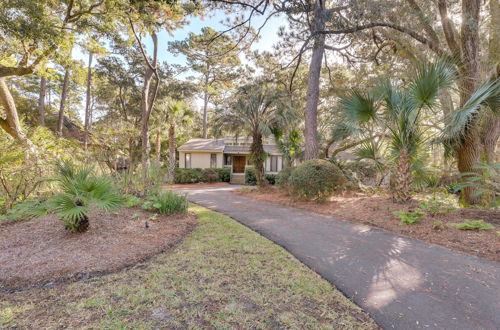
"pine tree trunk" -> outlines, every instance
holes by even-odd
[[[92,75],[92,68],[91,68],[93,57],[93,53],[89,52],[88,70],[87,75],[86,99],[85,117],[84,138],[84,149],[87,150],[88,144],[89,135],[91,124],[91,97]]]
[[[320,83],[320,77],[325,44],[325,34],[318,34],[314,39],[313,50],[310,63],[308,77],[308,84],[306,98],[305,121],[305,160],[319,158],[319,150],[317,134],[317,111],[319,99]],[[314,24],[312,33],[323,30],[325,26],[322,2],[323,1],[317,0],[315,5],[314,14]]]
[[[45,77],[41,77],[40,82],[40,90],[38,103],[39,119],[39,125],[41,126],[45,126],[45,102],[47,81]]]
[[[251,149],[256,178],[258,186],[264,186],[268,183],[265,179],[265,171],[264,166],[265,154],[262,140],[262,136],[260,132],[254,132],[252,141]]]
[[[203,115],[203,138],[205,139],[207,138],[208,122],[208,97],[209,99],[208,90],[209,78],[208,73],[209,67],[207,64],[207,73],[205,77],[204,86],[204,94]]]
[[[156,146],[155,144],[156,149],[155,151],[156,155],[156,159],[158,163],[161,161],[161,132],[159,131],[157,131],[156,136]]]
[[[142,127],[141,131],[142,153],[142,175],[143,183],[146,184],[147,183],[149,160],[150,147],[149,140],[149,127],[148,123],[149,119],[148,113],[149,103],[149,93],[153,71],[147,66],[144,77],[144,81],[142,91],[142,98],[141,102],[142,114]]]
[[[461,72],[462,80],[460,86],[460,106],[462,107],[470,97],[478,86],[479,78],[479,15],[481,0],[462,0],[462,18],[461,37],[462,59]],[[458,169],[462,174],[476,171],[475,166],[480,160],[481,150],[481,143],[479,131],[479,121],[476,115],[470,121],[465,130],[462,143],[457,152]],[[474,197],[475,187],[467,187],[461,191],[462,200],[471,205],[480,203],[480,198]]]
[[[58,116],[57,129],[57,135],[62,136],[63,127],[64,119],[64,112],[66,103],[68,87],[69,83],[70,70],[66,69],[64,77],[61,96],[59,112]]]
[[[396,172],[393,180],[393,184],[391,187],[392,198],[394,202],[399,203],[405,203],[411,199],[410,189],[411,179],[411,166],[409,154],[404,149],[400,153],[398,161],[396,168]]]
[[[149,154],[150,154],[149,131],[149,119],[153,108],[159,85],[159,76],[156,74],[156,83],[150,99],[150,93],[151,81],[155,72],[148,64],[146,67],[142,92],[141,106],[142,116],[142,128],[141,132],[142,146],[142,177],[145,189],[147,188],[148,180]],[[153,31],[151,35],[153,43],[153,58],[152,67],[157,70],[158,39],[157,34]]]
[[[175,145],[176,147],[175,127],[172,123],[169,127],[168,135],[169,145],[169,163],[168,168],[167,183],[170,184],[174,184],[175,182],[175,174],[176,158]]]
[[[6,119],[0,118],[0,126],[10,135],[20,143],[25,146],[28,154],[34,155],[38,154],[36,148],[31,141],[27,138],[22,129],[19,120],[16,106],[13,98],[7,86],[4,78],[0,78],[0,101],[3,106],[4,110],[6,114]]]

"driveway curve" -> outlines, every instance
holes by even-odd
[[[500,329],[500,287],[498,278],[499,264],[494,262],[369,226],[352,223],[312,212],[256,200],[232,193],[237,186],[176,189],[178,193],[187,194],[190,201],[229,216],[285,248],[298,259],[330,282],[366,311],[385,329],[485,329]]]

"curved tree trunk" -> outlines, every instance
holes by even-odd
[[[394,202],[399,203],[403,203],[409,201],[411,198],[410,190],[411,178],[411,166],[409,154],[404,149],[400,153],[398,163],[397,163],[395,175],[392,181],[391,190],[392,198]]]
[[[3,106],[6,113],[6,119],[0,118],[0,125],[6,132],[23,145],[26,146],[26,149],[29,154],[36,155],[37,153],[36,148],[31,141],[27,138],[22,129],[19,120],[17,111],[14,100],[7,86],[4,78],[0,78],[0,100]]]
[[[145,190],[148,183],[148,173],[150,149],[149,136],[149,119],[154,106],[155,101],[160,81],[157,72],[158,37],[154,30],[151,34],[153,45],[153,61],[146,66],[142,91],[141,107],[142,113],[142,129],[141,133],[142,145],[142,177]],[[156,82],[150,99],[150,93],[151,81],[154,74],[156,78]],[[144,60],[148,61],[147,58]]]
[[[64,119],[64,112],[66,103],[68,87],[69,83],[69,79],[70,71],[68,67],[65,72],[62,89],[58,118],[57,127],[57,135],[62,136],[63,127]]]
[[[176,143],[175,138],[176,140],[175,133],[175,127],[172,123],[169,127],[168,135],[169,143],[169,161],[167,179],[167,183],[170,184],[174,184],[175,182],[175,172],[176,158],[175,147]]]

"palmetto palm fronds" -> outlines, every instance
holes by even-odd
[[[88,226],[88,216],[89,208],[93,206],[109,211],[118,207],[123,204],[124,199],[114,185],[111,179],[107,177],[95,175],[92,168],[87,166],[78,167],[69,162],[62,162],[57,164],[57,176],[53,179],[60,184],[61,193],[54,195],[48,202],[49,208],[56,212],[67,228],[73,231],[85,231]]]
[[[296,111],[289,104],[289,100],[282,92],[264,84],[252,84],[241,87],[235,95],[235,101],[230,104],[227,108],[217,110],[214,122],[216,132],[228,131],[237,134],[244,134],[252,137],[251,154],[251,159],[254,164],[257,174],[257,181],[259,185],[265,183],[263,163],[266,157],[262,143],[262,137],[271,135],[277,129],[288,126],[297,116]]]
[[[367,123],[373,121],[390,133],[390,148],[393,154],[396,173],[395,181],[396,185],[393,189],[395,200],[404,201],[409,199],[409,186],[411,182],[411,163],[423,142],[423,132],[421,124],[421,112],[426,108],[431,108],[435,106],[440,89],[448,87],[453,83],[456,73],[453,65],[444,61],[439,61],[435,63],[424,63],[417,66],[414,78],[408,86],[399,88],[388,80],[382,81],[370,91],[364,92],[354,90],[340,102],[347,119],[347,127],[361,127]],[[361,148],[359,152],[370,152],[367,148]]]
[[[450,148],[455,148],[460,145],[461,145],[465,130],[473,117],[481,114],[481,108],[486,108],[498,115],[500,115],[500,82],[497,78],[496,80],[487,82],[480,85],[463,106],[452,113],[446,126],[439,137],[433,141],[436,143],[444,143],[445,147]]]

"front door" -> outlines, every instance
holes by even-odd
[[[233,163],[233,173],[244,173],[245,169],[246,161],[246,157],[244,156],[234,156],[232,157]]]

